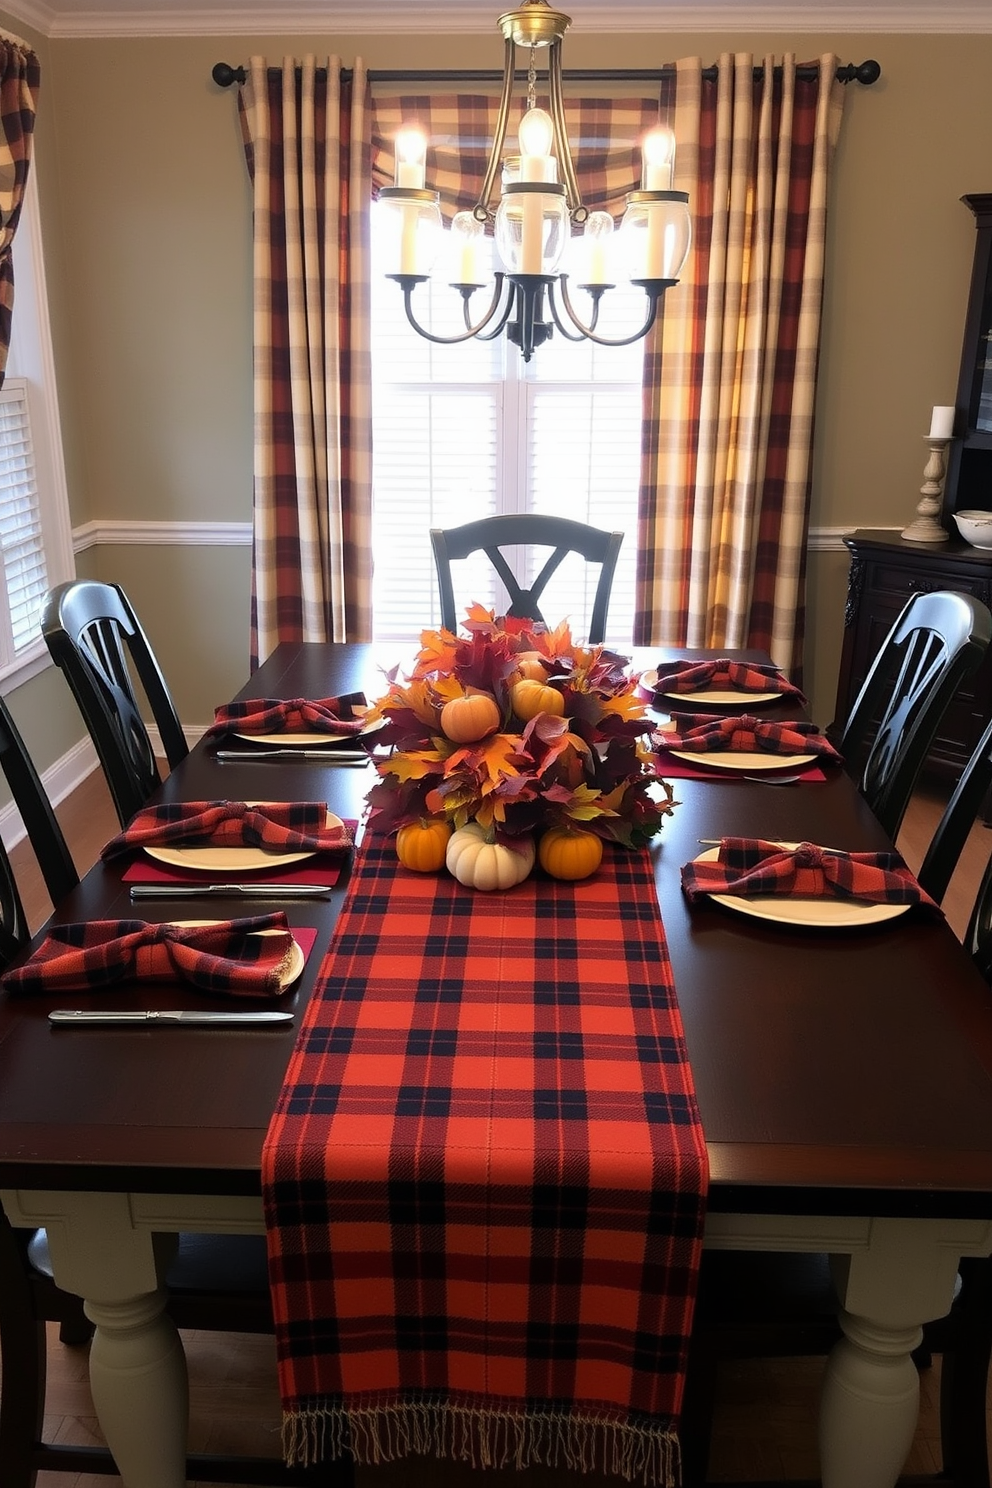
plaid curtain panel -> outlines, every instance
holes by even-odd
[[[2,386],[9,348],[14,291],[14,276],[11,246],[19,220],[31,155],[37,96],[40,83],[40,64],[34,52],[12,38],[0,36],[0,386]]]
[[[610,850],[595,877],[572,885],[535,875],[508,893],[480,894],[447,877],[412,873],[398,867],[392,842],[379,837],[364,846],[265,1141],[262,1164],[287,1461],[310,1463],[351,1451],[360,1464],[415,1453],[447,1455],[482,1466],[555,1465],[671,1485],[678,1477],[677,1421],[701,1245],[708,1168],[648,853]]]
[[[371,637],[371,392],[368,223],[369,173],[367,79],[360,59],[346,82],[337,57],[319,68],[313,55],[272,69],[258,56],[250,58],[247,83],[239,90],[239,112],[253,191],[254,257],[254,511],[251,663],[262,661],[280,641],[356,641]]]
[[[666,295],[664,325],[651,334],[646,359],[635,644],[761,647],[797,678],[801,675],[806,544],[829,169],[841,122],[844,94],[834,55],[821,56],[817,80],[798,79],[793,55],[777,69],[770,55],[756,79],[751,54],[723,54],[715,81],[704,80],[699,58],[682,60],[662,97],[677,138],[676,186],[689,192],[695,242],[680,285]]]

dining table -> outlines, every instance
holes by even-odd
[[[677,804],[649,849],[709,1161],[706,1247],[829,1253],[843,1334],[826,1366],[820,1409],[821,1478],[825,1488],[893,1488],[911,1444],[918,1411],[918,1376],[911,1358],[924,1322],[949,1312],[960,1258],[992,1254],[992,997],[943,917],[914,911],[859,926],[801,925],[756,916],[706,897],[691,905],[682,890],[681,868],[714,841],[733,835],[872,852],[891,846],[847,773],[836,767],[792,785],[728,770],[690,772],[672,780]],[[182,1343],[165,1310],[162,1280],[178,1232],[259,1233],[264,1230],[260,1168],[262,1147],[308,1000],[318,981],[348,882],[348,863],[326,897],[265,903],[316,935],[295,991],[282,1003],[295,1014],[288,1026],[256,1029],[125,1026],[55,1028],[47,1016],[67,994],[0,995],[0,1202],[12,1225],[47,1229],[56,1282],[81,1297],[96,1328],[88,1365],[96,1414],[128,1488],[180,1488],[185,1481],[187,1389]],[[263,760],[218,758],[219,739],[207,737],[164,782],[156,800],[324,801],[342,819],[362,821],[374,766],[298,755]],[[359,691],[377,698],[400,654],[370,643],[283,643],[255,672],[238,697],[319,698]],[[54,912],[53,924],[136,916],[156,922],[217,913],[213,901],[131,900],[122,860],[99,861]],[[225,1003],[181,984],[132,982],[114,989],[114,1008],[222,1008]],[[680,657],[712,655],[656,647],[629,653],[636,672]],[[784,698],[767,716],[794,717],[796,704]]]

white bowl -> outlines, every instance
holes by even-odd
[[[962,538],[970,544],[983,549],[992,549],[992,511],[967,510],[954,513],[954,519]]]

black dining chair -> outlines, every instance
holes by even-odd
[[[888,633],[864,681],[836,743],[853,778],[887,834],[894,841],[913,790],[946,713],[963,681],[978,669],[987,651],[992,633],[992,613],[980,600],[950,590],[913,595]]]
[[[4,1488],[33,1488],[38,1470],[104,1474],[117,1472],[111,1454],[104,1448],[53,1443],[44,1439],[47,1323],[57,1323],[63,1345],[85,1344],[93,1333],[80,1298],[58,1288],[53,1278],[46,1231],[13,1228],[0,1210],[0,1482]],[[165,1282],[169,1312],[178,1327],[215,1331],[273,1333],[264,1236],[182,1234]],[[0,698],[0,763],[53,903],[57,904],[79,883],[76,868],[46,792],[6,704]],[[313,1472],[287,1468],[277,1459],[191,1452],[187,1465],[188,1477],[213,1482],[291,1485],[313,1483]],[[31,935],[10,857],[0,841],[0,971],[28,946]],[[337,1481],[344,1485],[351,1481],[347,1463]]]
[[[52,590],[46,601],[40,625],[53,662],[63,671],[97,751],[122,827],[126,825],[162,781],[147,726],[142,716],[138,689],[144,694],[171,769],[188,754],[188,747],[169,688],[129,599],[119,585],[74,580]]]
[[[841,1336],[827,1255],[706,1251],[703,1258],[683,1417],[684,1488],[696,1488],[705,1483],[711,1421],[719,1363],[731,1359],[826,1355]],[[955,1300],[947,1317],[927,1323],[916,1359],[923,1368],[936,1353],[942,1357],[940,1388],[941,1474],[934,1482],[949,1488],[990,1488],[987,1397],[992,1346],[992,1259],[965,1256],[960,1263]],[[992,726],[990,722],[961,775],[937,825],[916,877],[938,903],[943,899],[967,839],[992,785]],[[991,854],[974,902],[964,942],[978,970],[992,989],[992,858]]]
[[[616,564],[624,533],[609,532],[569,519],[532,513],[522,513],[486,518],[454,528],[430,530],[439,587],[442,627],[455,632],[457,621],[451,563],[484,551],[506,588],[510,602],[507,615],[544,622],[538,603],[549,581],[570,553],[577,553],[589,563],[600,567],[588,629],[588,641],[596,645],[605,639],[606,619]],[[503,549],[545,547],[553,550],[528,588],[524,588],[511,568]]]

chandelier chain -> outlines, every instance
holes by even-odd
[[[527,108],[532,109],[536,107],[536,60],[537,48],[533,44],[529,49],[530,55],[527,82]]]

